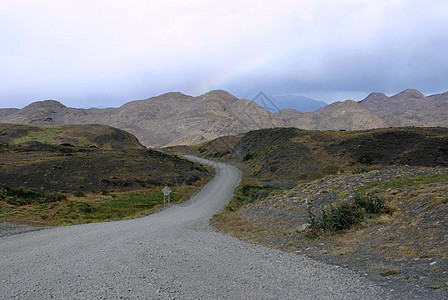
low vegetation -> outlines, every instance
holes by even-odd
[[[327,263],[349,267],[361,272],[373,280],[382,282],[396,280],[411,282],[434,289],[438,292],[446,292],[448,257],[446,250],[448,246],[446,216],[448,212],[448,168],[438,167],[382,166],[382,167],[365,165],[360,172],[341,172],[309,182],[303,182],[293,189],[273,190],[264,197],[250,203],[240,201],[236,209],[228,209],[212,217],[211,224],[215,227],[239,238],[296,253],[302,253]],[[243,180],[251,179],[260,181],[261,176],[258,172],[256,176],[246,176]],[[240,198],[241,190],[236,190],[236,197]]]
[[[433,174],[435,175],[413,177],[411,178],[398,178],[391,180],[379,182],[363,186],[358,188],[359,193],[366,192],[373,189],[380,190],[394,189],[408,187],[417,186],[427,184],[444,182],[448,182],[448,174]]]
[[[169,185],[173,190],[172,197],[173,203],[184,200],[200,189],[202,185],[212,177],[213,169],[204,167],[174,155],[168,155],[161,152],[144,148],[133,135],[121,130],[107,126],[94,125],[36,126],[0,124],[0,222],[15,222],[38,225],[63,225],[107,221],[138,217],[154,212],[163,205],[162,187]]]
[[[360,223],[366,219],[381,215],[385,210],[385,204],[383,199],[375,195],[367,195],[357,191],[353,196],[353,201],[350,203],[344,202],[337,205],[330,205],[330,207],[321,210],[320,214],[317,216],[313,213],[310,206],[308,211],[309,215],[310,232],[309,237],[316,237],[319,232],[324,231],[341,231],[352,227]]]
[[[223,213],[227,213],[235,211],[239,209],[243,205],[253,203],[262,199],[268,196],[273,190],[279,189],[271,186],[258,186],[243,184],[236,188],[234,197],[230,201],[218,214]]]
[[[101,191],[97,193],[90,193],[76,192],[72,194],[55,194],[47,195],[30,191],[2,189],[4,191],[0,195],[0,222],[5,221],[25,224],[42,225],[67,225],[111,221],[140,217],[151,214],[164,206],[164,198],[160,186],[147,189],[131,191],[113,192]],[[171,199],[171,203],[179,203],[191,197],[201,188],[205,181],[201,181],[190,185],[183,185],[172,188],[173,192],[170,195]]]

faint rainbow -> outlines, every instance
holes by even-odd
[[[225,88],[226,84],[237,81],[245,75],[254,71],[259,70],[268,65],[292,52],[289,48],[286,52],[283,48],[280,50],[276,49],[270,52],[264,53],[259,53],[243,61],[239,64],[233,67],[228,69],[224,72],[216,73],[211,76],[206,80],[201,82],[194,90],[194,94],[203,94],[212,90],[221,89]]]

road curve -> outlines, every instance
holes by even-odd
[[[210,164],[216,169],[216,176],[193,198],[179,205],[173,206],[153,215],[137,219],[106,223],[100,223],[52,228],[0,238],[0,299],[34,299],[169,298],[210,298],[292,299],[384,299],[390,297],[385,291],[357,275],[345,269],[320,263],[299,255],[292,254],[245,242],[214,231],[207,223],[214,212],[230,200],[234,189],[240,182],[241,172],[233,166],[192,157],[187,158]]]

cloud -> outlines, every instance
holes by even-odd
[[[240,97],[249,97],[262,89],[271,94],[312,93],[333,96],[360,94],[372,91],[397,92],[404,88],[413,87],[428,93],[448,90],[446,83],[448,63],[445,53],[448,45],[448,2],[441,0],[432,1],[430,5],[423,5],[418,1],[369,1],[365,0],[322,1],[209,1],[79,0],[3,0],[0,4],[0,107],[23,106],[32,101],[55,98],[73,106],[109,105],[116,106],[130,100],[148,97],[170,91],[198,94],[213,89],[226,89]]]

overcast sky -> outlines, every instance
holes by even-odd
[[[174,91],[196,96],[214,89],[224,89],[238,97],[251,99],[261,90],[272,95],[295,94],[311,97],[328,103],[348,99],[361,100],[371,92],[383,92],[389,95],[414,87],[427,95],[448,91],[448,0],[415,1],[411,0],[299,0],[294,1],[268,0],[209,1],[199,0],[0,0],[0,107],[22,107],[37,100],[56,99],[70,107],[119,106],[131,100],[142,99]]]

